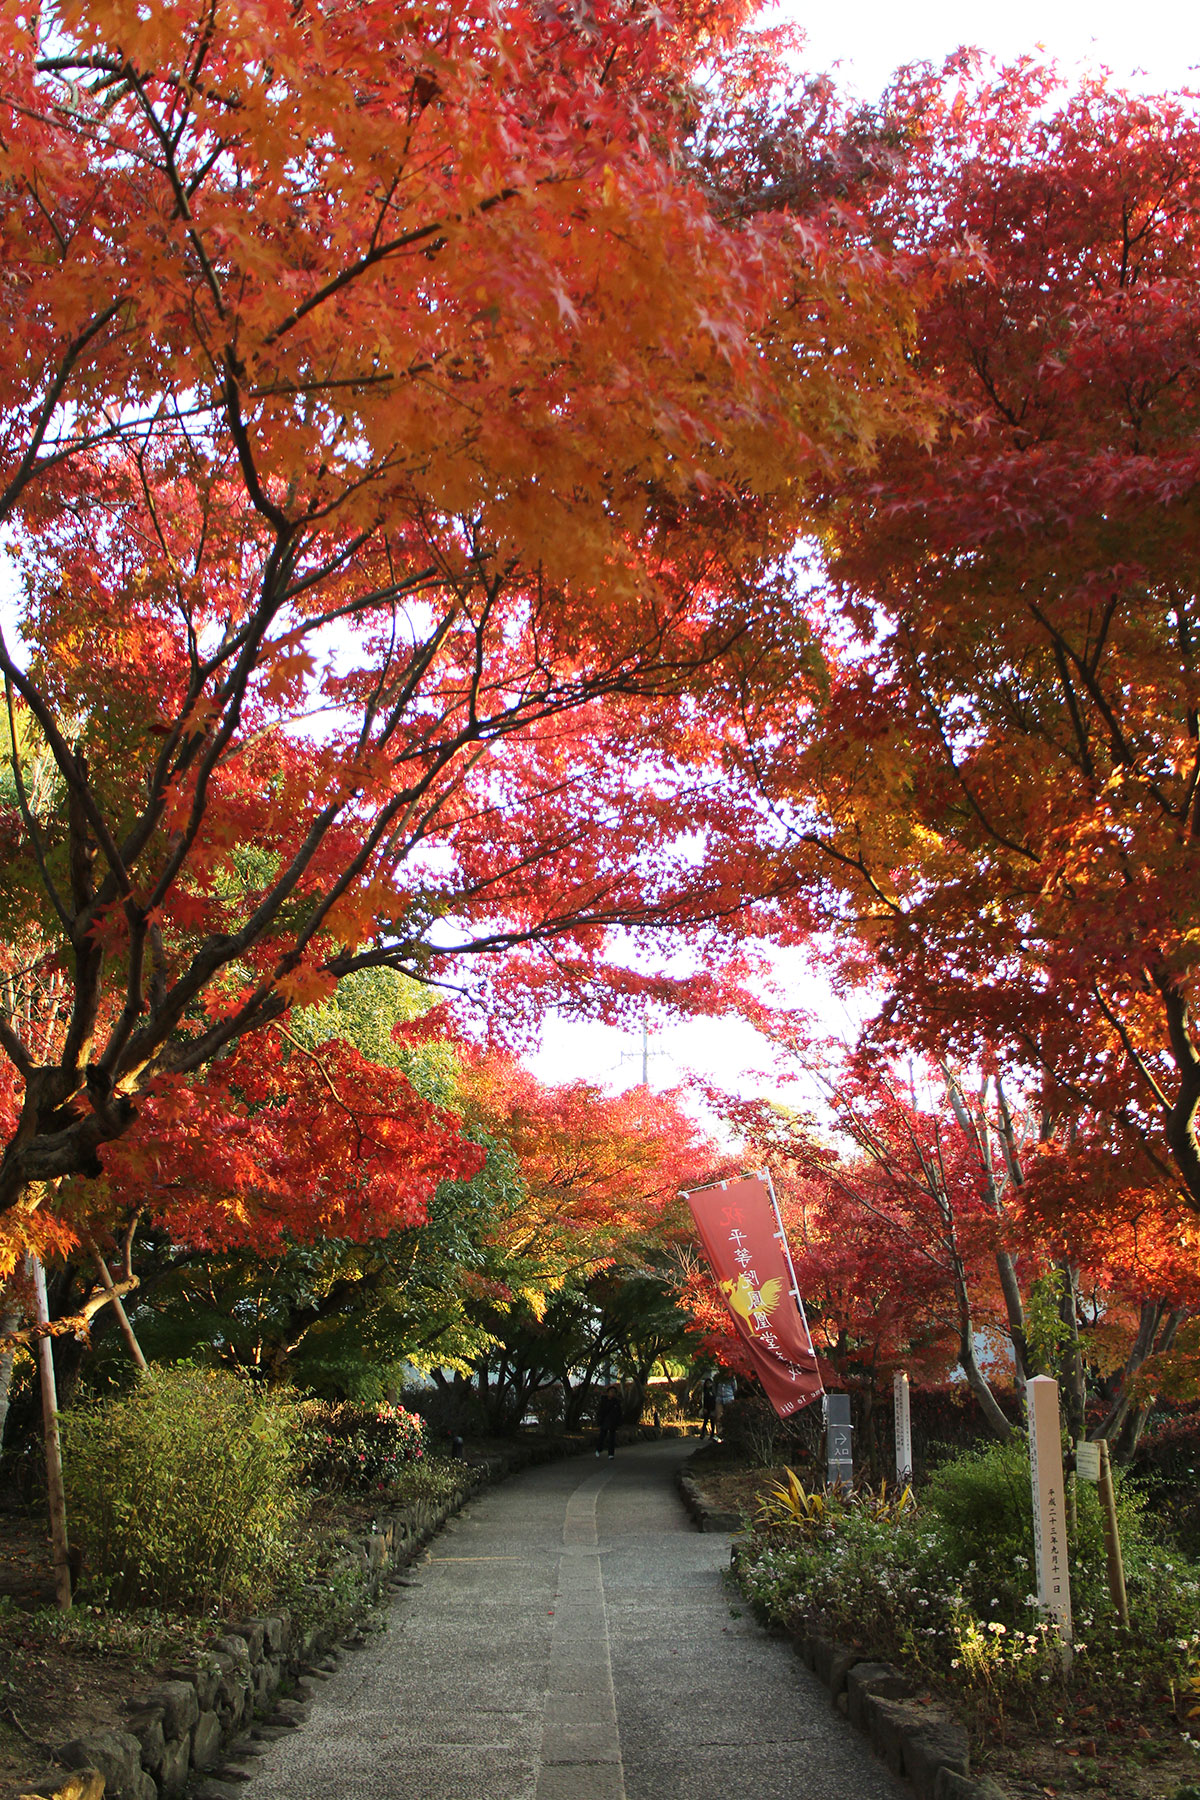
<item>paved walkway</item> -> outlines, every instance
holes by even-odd
[[[864,1743],[831,1709],[827,1695],[784,1643],[768,1636],[742,1611],[726,1582],[729,1538],[695,1532],[674,1490],[675,1469],[692,1445],[668,1441],[619,1450],[614,1462],[575,1458],[523,1474],[480,1496],[435,1540],[392,1605],[389,1632],[346,1660],[317,1694],[308,1724],[270,1747],[244,1791],[247,1800],[903,1800],[910,1790],[890,1776]]]

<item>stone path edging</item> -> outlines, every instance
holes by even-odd
[[[914,1684],[899,1670],[812,1630],[787,1633],[799,1658],[829,1690],[833,1707],[869,1737],[877,1753],[893,1773],[909,1779],[918,1800],[1001,1800],[999,1791],[989,1779],[971,1777],[968,1732],[946,1707],[916,1700]],[[681,1496],[699,1531],[739,1532],[742,1517],[711,1507],[695,1477],[682,1468],[678,1480]],[[733,1546],[730,1559],[736,1570],[737,1544]]]
[[[325,1680],[342,1655],[338,1642],[361,1647],[363,1618],[441,1528],[480,1489],[532,1465],[580,1454],[591,1447],[590,1436],[567,1442],[549,1439],[515,1446],[511,1452],[464,1465],[464,1480],[457,1496],[445,1502],[420,1501],[399,1510],[367,1532],[345,1533],[343,1567],[358,1564],[364,1575],[364,1602],[347,1637],[315,1627],[297,1630],[286,1610],[229,1624],[225,1635],[193,1660],[170,1669],[164,1679],[127,1701],[127,1729],[92,1732],[57,1747],[54,1760],[74,1773],[60,1793],[93,1800],[238,1800],[237,1784],[248,1778],[240,1763],[261,1754],[265,1743],[302,1725],[313,1693],[312,1682]],[[278,1697],[287,1682],[298,1698]]]

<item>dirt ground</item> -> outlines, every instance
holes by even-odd
[[[1177,1720],[1148,1712],[1145,1717],[1103,1716],[1094,1706],[1061,1718],[1060,1734],[1049,1740],[1041,1723],[1008,1716],[999,1726],[983,1718],[967,1720],[971,1732],[973,1773],[989,1776],[1006,1800],[1056,1800],[1060,1796],[1090,1795],[1096,1800],[1169,1800],[1184,1783],[1200,1783],[1200,1753],[1183,1741]],[[702,1451],[692,1466],[693,1477],[712,1509],[753,1517],[761,1493],[787,1476],[783,1468],[730,1467],[718,1449]],[[1199,1720],[1194,1733],[1200,1739]]]
[[[13,1800],[24,1794],[51,1795],[65,1774],[48,1760],[49,1749],[85,1732],[124,1725],[123,1702],[146,1678],[155,1665],[130,1656],[78,1648],[64,1650],[37,1628],[36,1610],[53,1605],[49,1544],[41,1523],[24,1514],[0,1511],[0,1800]]]

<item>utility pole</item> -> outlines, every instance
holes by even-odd
[[[640,1060],[641,1066],[640,1086],[648,1089],[649,1063],[652,1057],[669,1057],[666,1051],[651,1051],[649,1047],[649,1031],[647,1014],[643,1013],[641,1024],[641,1051],[622,1052],[619,1057],[619,1064]]]

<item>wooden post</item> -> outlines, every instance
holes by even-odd
[[[71,1610],[72,1590],[64,1488],[52,1340],[46,1333],[38,1338],[37,1346],[43,1419],[48,1502],[51,1531],[56,1600],[60,1610]],[[44,1326],[49,1324],[48,1304],[44,1269],[39,1258],[29,1252],[28,1263],[34,1286],[36,1324]]]
[[[120,1297],[116,1292],[114,1283],[106,1261],[89,1233],[85,1233],[85,1239],[91,1250],[103,1287],[109,1295],[122,1337],[133,1362],[140,1372],[147,1372],[148,1365]]]
[[[901,1485],[910,1483],[913,1469],[909,1378],[906,1372],[896,1372],[894,1379],[895,1453],[897,1482]]]
[[[1064,1667],[1069,1668],[1072,1655],[1072,1626],[1061,1431],[1057,1384],[1051,1377],[1039,1376],[1028,1381],[1027,1390],[1034,1533],[1038,1598],[1043,1611],[1054,1619],[1061,1639]]]
[[[1102,1438],[1099,1444],[1100,1456],[1099,1496],[1102,1508],[1110,1593],[1122,1625],[1128,1628],[1129,1616],[1118,1521],[1108,1442]]]

